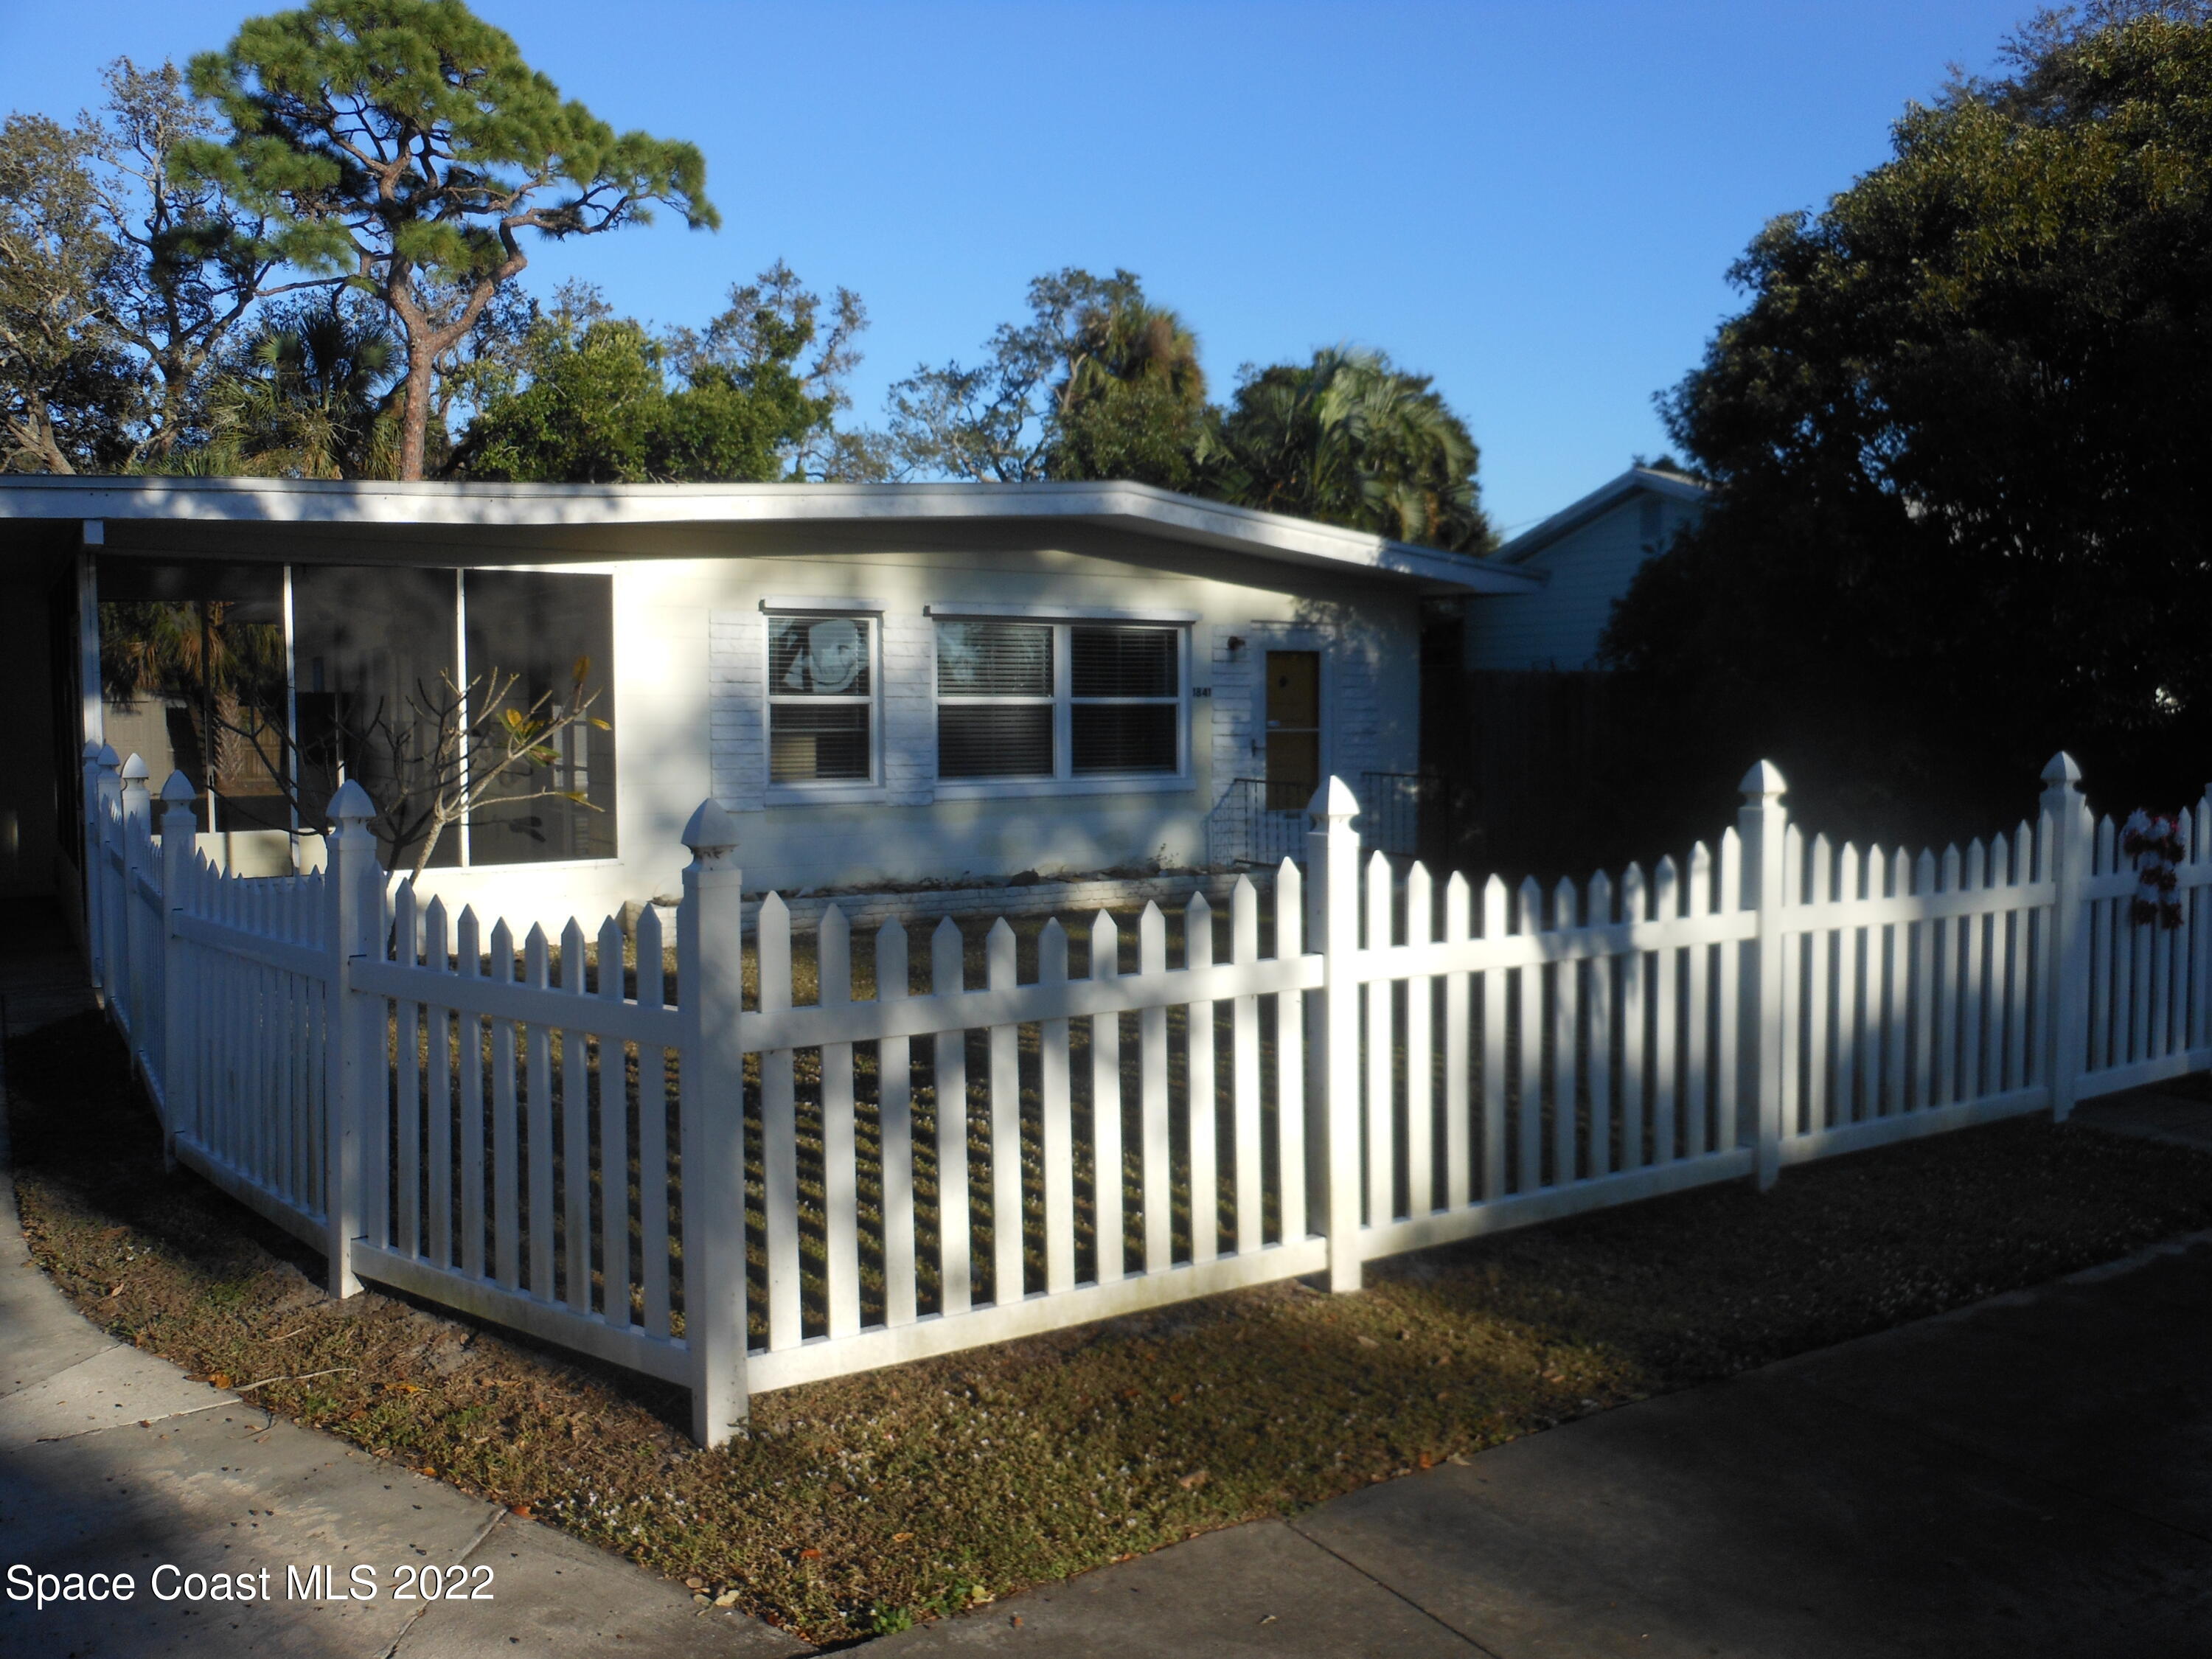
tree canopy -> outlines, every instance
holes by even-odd
[[[1278,365],[1245,374],[1230,406],[1210,422],[1197,453],[1201,492],[1238,504],[1333,522],[1402,540],[1456,550],[1487,553],[1496,539],[1480,504],[1477,447],[1467,428],[1425,377],[1400,371],[1382,354],[1328,349],[1304,365]]]
[[[0,127],[0,430],[9,469],[73,472],[112,465],[127,447],[124,431],[136,411],[137,386],[112,320],[112,299],[122,281],[123,251],[105,233],[98,217],[98,192],[87,163],[91,141],[43,116],[15,114]]]
[[[1226,408],[1210,404],[1195,335],[1177,313],[1151,301],[1136,274],[1121,269],[1104,279],[1073,266],[1031,281],[1027,322],[1000,325],[981,364],[925,367],[892,388],[890,450],[903,472],[975,480],[1128,479],[1457,550],[1488,552],[1495,539],[1480,505],[1477,445],[1427,377],[1400,369],[1381,353],[1332,347],[1305,362],[1246,368]]]
[[[986,359],[975,365],[923,366],[891,388],[889,403],[892,452],[903,471],[975,481],[1024,482],[1054,477],[1127,477],[1175,485],[1186,479],[1206,393],[1194,339],[1176,313],[1151,306],[1135,274],[1121,270],[1105,278],[1068,266],[1033,278],[1028,288],[1029,320],[1001,324],[988,342]]]
[[[490,400],[459,447],[455,467],[465,476],[485,479],[589,482],[766,481],[780,477],[866,476],[876,465],[866,435],[836,432],[833,416],[849,399],[842,383],[859,357],[852,338],[866,323],[857,297],[840,290],[828,331],[820,329],[821,301],[780,263],[755,283],[732,289],[730,307],[700,330],[677,329],[658,337],[636,321],[615,317],[594,289],[572,287],[532,331],[520,366],[521,388]]]
[[[404,389],[398,450],[400,477],[423,476],[438,362],[463,342],[498,293],[527,266],[525,232],[556,239],[599,234],[649,220],[653,204],[668,204],[695,228],[720,223],[704,192],[704,160],[693,144],[613,130],[526,63],[512,39],[453,0],[315,0],[307,7],[248,21],[223,51],[199,55],[190,66],[192,90],[218,108],[228,129],[223,139],[192,138],[177,147],[178,166],[264,219],[266,245],[294,267],[343,278],[389,307],[401,337]]]
[[[68,126],[40,115],[12,115],[0,131],[0,467],[322,477],[450,476],[540,480],[1129,479],[1458,549],[1486,550],[1474,442],[1429,380],[1375,354],[1340,349],[1243,372],[1227,407],[1211,404],[1196,332],[1126,269],[1102,276],[1070,265],[1029,283],[1027,319],[999,326],[978,362],[923,366],[890,389],[885,432],[845,421],[866,309],[849,289],[817,295],[780,261],[698,326],[656,327],[617,316],[588,289],[569,289],[547,310],[521,286],[531,238],[601,234],[672,206],[693,228],[717,224],[695,146],[609,126],[528,65],[513,40],[455,0],[315,0],[241,25],[225,49],[152,70],[111,64],[105,113]]]
[[[2201,789],[2212,715],[2212,664],[2197,635],[2212,599],[2212,474],[2203,458],[2212,402],[2212,23],[2166,9],[2042,22],[2015,44],[2014,75],[1954,85],[1936,106],[1911,108],[1894,127],[1892,156],[1812,214],[1769,222],[1730,274],[1749,299],[1662,406],[1672,437],[1718,490],[1703,522],[1646,568],[1617,612],[1607,644],[1611,659],[1644,679],[1678,767],[1733,776],[1748,756],[1769,754],[1832,821],[1887,836],[1957,822],[1960,810],[2018,811],[2043,761],[2061,744],[2133,799],[2172,804]]]

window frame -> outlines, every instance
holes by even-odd
[[[969,786],[1034,786],[1052,784],[1060,775],[1060,759],[1066,744],[1068,668],[1063,636],[1054,624],[1034,617],[934,617],[930,676],[937,736],[937,786],[941,792],[948,784],[964,788]],[[971,623],[1036,627],[1047,631],[1051,658],[1050,689],[1043,694],[946,694],[941,690],[940,654],[941,629],[947,625]],[[1048,772],[949,777],[943,773],[943,714],[945,708],[1042,707],[1048,710],[1052,769]]]
[[[884,749],[884,670],[883,611],[873,605],[828,599],[764,599],[761,606],[762,675],[763,683],[761,774],[766,805],[827,805],[882,800],[887,794]],[[777,621],[860,621],[868,624],[867,697],[830,697],[811,694],[778,694],[773,669],[774,628]],[[774,716],[777,706],[849,707],[865,704],[868,710],[868,778],[776,781],[773,778]]]
[[[1009,605],[1003,610],[964,605],[931,607],[933,653],[930,678],[933,720],[940,732],[942,708],[997,704],[1036,706],[1045,700],[1033,696],[951,696],[940,693],[935,664],[936,629],[946,623],[988,622],[1047,627],[1053,631],[1053,770],[1051,775],[979,777],[935,777],[934,792],[939,799],[990,799],[1133,793],[1183,793],[1194,787],[1192,653],[1194,617],[1085,613]],[[1173,634],[1177,688],[1174,697],[1074,697],[1072,633],[1077,628],[1142,629]],[[1079,701],[1085,704],[1172,706],[1176,711],[1176,761],[1173,771],[1073,772],[1073,709]]]

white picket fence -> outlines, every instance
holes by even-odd
[[[1351,791],[1334,779],[1314,799],[1304,867],[1285,860],[1267,896],[1240,879],[1222,928],[1201,895],[1178,921],[1148,904],[1133,932],[1103,912],[1074,939],[1054,921],[1025,942],[1000,918],[975,963],[960,927],[941,921],[920,959],[899,921],[859,941],[834,905],[798,948],[783,901],[764,899],[745,947],[732,820],[710,801],[691,820],[672,984],[657,918],[526,935],[386,890],[357,787],[341,790],[325,874],[264,881],[219,873],[194,848],[191,785],[173,776],[157,839],[142,763],[87,757],[88,922],[94,976],[132,1046],[177,1158],[328,1254],[333,1295],[376,1282],[689,1387],[702,1443],[743,1422],[750,1395],[1308,1273],[1356,1290],[1364,1260],[1721,1180],[1774,1181],[1785,1164],[2074,1102],[2212,1064],[2212,799],[2185,820],[2179,930],[2131,921],[2136,876],[2109,819],[2093,823],[2070,759],[2053,760],[2038,823],[1942,855],[1836,848],[1789,824],[1775,769],[1753,768],[1736,826],[1686,860],[1517,892],[1360,856]]]

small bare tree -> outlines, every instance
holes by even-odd
[[[522,674],[493,666],[462,682],[449,670],[397,699],[380,698],[366,719],[343,720],[328,736],[308,739],[289,727],[282,634],[271,624],[238,621],[233,605],[221,601],[142,601],[102,606],[102,674],[110,695],[130,699],[151,696],[182,705],[197,727],[207,786],[216,793],[280,797],[303,835],[326,836],[321,787],[343,774],[362,784],[378,809],[371,826],[390,848],[394,866],[409,862],[419,878],[447,834],[479,808],[555,799],[602,811],[575,783],[562,740],[576,728],[612,729],[594,713],[605,689],[592,683],[590,657],[576,658],[566,684],[530,696]]]
[[[563,778],[562,737],[574,727],[611,731],[611,723],[593,714],[602,690],[589,684],[590,658],[578,658],[565,690],[550,689],[525,702],[520,674],[493,668],[462,682],[442,672],[434,688],[419,681],[398,709],[380,699],[369,719],[342,742],[350,756],[304,754],[297,736],[233,701],[211,700],[207,717],[221,738],[240,739],[236,750],[254,759],[289,805],[302,834],[328,835],[319,801],[311,805],[302,781],[339,768],[362,785],[378,808],[370,827],[391,848],[394,865],[410,860],[410,879],[420,878],[447,832],[482,806],[560,798],[593,811],[605,811]],[[527,775],[541,768],[550,781],[527,787]],[[526,787],[514,788],[519,771]]]
[[[591,659],[579,657],[565,692],[550,689],[526,703],[520,700],[520,675],[493,668],[463,683],[443,672],[434,690],[418,683],[399,721],[387,721],[380,712],[370,727],[389,775],[377,823],[394,848],[395,862],[412,848],[411,878],[420,878],[446,832],[482,806],[560,798],[592,811],[604,811],[562,777],[562,738],[574,727],[611,731],[611,723],[592,714],[601,692],[587,686]],[[516,775],[539,769],[548,776],[544,787],[513,788]]]

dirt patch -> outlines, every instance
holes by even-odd
[[[1772,1194],[1719,1188],[1375,1266],[1365,1293],[1334,1298],[1289,1284],[759,1399],[749,1441],[709,1454],[688,1444],[682,1391],[565,1359],[382,1295],[332,1305],[318,1294],[320,1259],[186,1173],[163,1173],[156,1131],[103,1021],[89,1015],[14,1041],[7,1051],[20,1200],[34,1255],[95,1323],[281,1413],[538,1516],[819,1642],[884,1630],[1244,1520],[1275,1515],[1629,1400],[1692,1384],[2087,1267],[2212,1221],[2212,1157],[2024,1120],[1791,1171]]]

